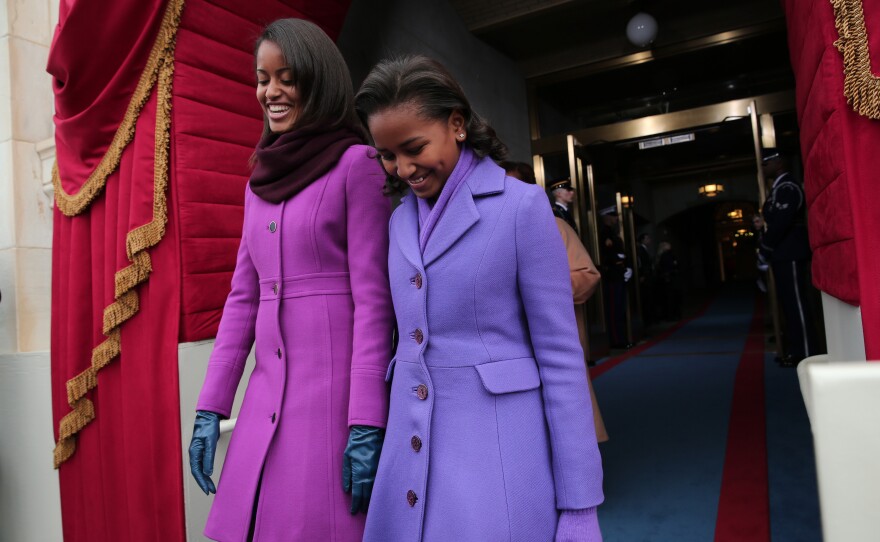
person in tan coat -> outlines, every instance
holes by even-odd
[[[599,281],[601,277],[590,256],[574,229],[563,219],[557,216],[555,219],[566,248],[572,286],[574,304],[580,343],[584,351],[588,355],[586,340],[587,332],[583,305],[593,294],[599,285]],[[524,162],[500,162],[501,167],[505,169],[507,175],[520,180],[529,184],[537,184],[533,168]],[[609,438],[597,402],[592,384],[587,370],[587,378],[591,399],[597,442],[606,442]]]
[[[601,276],[590,256],[577,234],[563,219],[556,217],[556,222],[566,248],[572,285],[573,298],[580,342],[586,354],[587,351],[586,336],[587,332],[583,305],[593,294],[598,287]],[[606,442],[609,438],[599,408],[588,370],[588,381],[592,403],[595,428],[598,442]]]

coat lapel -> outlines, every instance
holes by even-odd
[[[466,185],[461,187],[448,204],[445,212],[428,240],[423,258],[425,267],[429,265],[440,257],[480,220],[480,215],[475,202],[476,197],[486,196],[503,192],[505,175],[504,170],[488,158],[483,158],[476,166],[466,181]]]
[[[425,266],[429,265],[444,253],[479,220],[480,216],[478,212],[469,185],[461,186],[449,203],[427,242],[423,258]]]
[[[395,220],[394,228],[395,232],[395,237],[399,247],[405,258],[411,262],[413,266],[419,269],[423,269],[422,257],[419,246],[419,236],[418,213],[416,198],[415,194],[408,194],[402,201],[399,209],[396,214],[399,215]]]

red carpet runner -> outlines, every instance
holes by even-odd
[[[714,296],[691,316],[678,322],[668,329],[658,334],[650,340],[636,346],[617,356],[611,358],[594,367],[589,368],[590,378],[594,380],[608,371],[626,360],[636,356],[655,345],[660,343],[668,338],[678,330],[690,322],[702,316],[715,301],[715,296]]]
[[[762,297],[757,297],[755,309],[745,346],[737,371],[734,387],[724,468],[723,472],[714,542],[770,542],[770,517],[765,408],[764,360],[764,310]]]

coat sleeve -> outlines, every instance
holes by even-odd
[[[366,425],[385,428],[387,422],[388,404],[388,393],[385,376],[391,356],[392,326],[394,320],[388,275],[388,227],[391,211],[391,202],[382,192],[386,177],[378,162],[370,155],[371,149],[357,155],[351,164],[346,182],[346,212],[349,270],[354,308],[351,371],[351,384],[348,420],[350,425]]]
[[[568,259],[573,295],[573,301],[576,306],[585,303],[595,291],[598,286],[601,277],[586,249],[573,229],[562,219],[556,216],[556,224],[562,236]]]
[[[259,278],[248,248],[246,229],[251,194],[248,189],[245,198],[245,220],[230,292],[225,303],[214,347],[208,365],[207,372],[197,405],[197,410],[208,410],[227,418],[230,416],[234,397],[255,338],[255,324],[259,302]]]
[[[540,189],[530,187],[518,207],[516,221],[516,240],[518,284],[542,384],[545,414],[550,434],[557,509],[583,509],[595,506],[603,501],[601,462],[597,445],[587,381],[585,360],[579,340],[573,307],[569,273],[565,249],[551,213]]]

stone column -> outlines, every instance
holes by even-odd
[[[50,285],[52,226],[52,194],[43,189],[44,165],[37,146],[44,154],[49,169],[45,173],[47,180],[54,157],[53,99],[50,76],[45,71],[57,7],[51,8],[50,1],[0,0],[0,117],[0,241],[0,354],[19,352],[47,351],[49,347]]]

